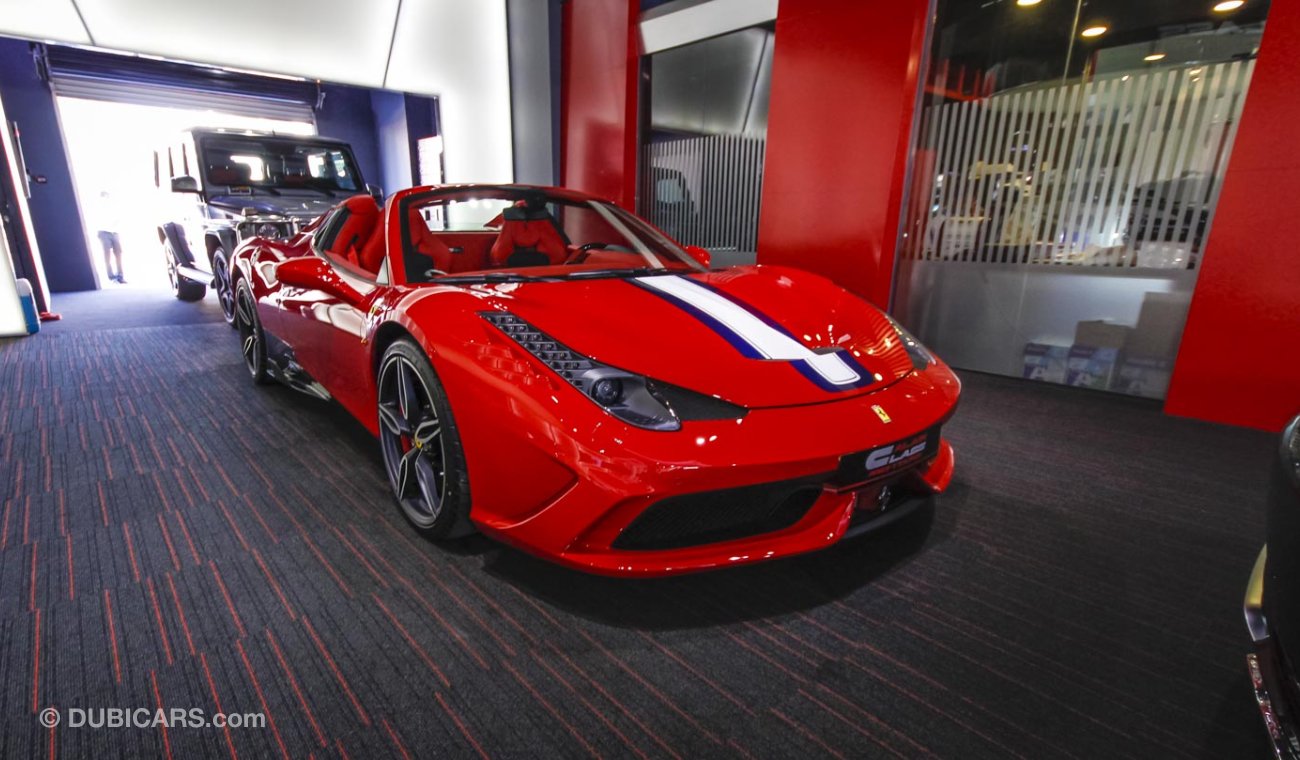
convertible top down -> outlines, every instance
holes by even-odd
[[[554,187],[464,185],[398,191],[381,209],[370,196],[351,197],[287,240],[254,239],[239,248],[230,265],[241,344],[249,371],[258,383],[273,379],[339,403],[377,435],[391,485],[407,521],[430,538],[448,538],[476,530],[550,560],[587,571],[630,576],[664,575],[745,563],[815,550],[897,518],[947,486],[953,469],[953,450],[939,432],[958,400],[959,384],[952,372],[888,316],[822,277],[789,268],[758,266],[711,270],[704,250],[684,247],[613,203]]]

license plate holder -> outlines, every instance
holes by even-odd
[[[928,460],[938,453],[940,438],[940,426],[936,425],[924,431],[886,444],[842,456],[832,485],[838,489],[857,487],[899,474]]]

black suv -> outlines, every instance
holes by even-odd
[[[155,184],[164,191],[163,218],[157,230],[175,297],[190,302],[203,298],[210,283],[216,290],[228,324],[234,321],[234,302],[229,280],[229,258],[235,247],[249,237],[286,238],[346,197],[367,193],[383,197],[377,188],[365,184],[348,144],[335,139],[216,129],[190,129],[154,154]]]

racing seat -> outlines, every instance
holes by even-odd
[[[522,204],[505,209],[502,213],[501,231],[489,254],[489,261],[492,266],[524,267],[562,264],[566,260],[568,253],[566,245],[553,218],[544,207],[531,208]]]
[[[410,231],[410,239],[417,252],[432,259],[433,263],[433,268],[441,271],[448,272],[452,266],[453,254],[448,245],[430,231],[426,222],[418,208],[412,208],[408,214],[408,224]]]
[[[344,260],[372,274],[377,274],[383,260],[384,238],[380,221],[381,211],[373,197],[366,195],[357,195],[345,201],[341,212],[345,217],[325,252]]]

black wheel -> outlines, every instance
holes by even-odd
[[[235,294],[231,285],[229,263],[225,250],[219,247],[213,251],[212,260],[214,275],[214,285],[225,320],[232,328],[236,328],[235,319]]]
[[[424,353],[411,340],[401,339],[389,347],[380,363],[377,386],[381,452],[390,483],[403,515],[423,535],[432,539],[449,538],[470,533],[468,477],[463,450],[445,393]]]
[[[268,384],[271,379],[267,371],[265,337],[256,308],[256,301],[247,280],[240,280],[236,286],[234,300],[235,326],[239,333],[241,348],[245,364],[255,384]]]
[[[173,293],[177,299],[188,302],[200,301],[206,294],[206,285],[202,283],[183,276],[178,272],[176,255],[170,244],[165,242],[163,246],[166,266]]]

